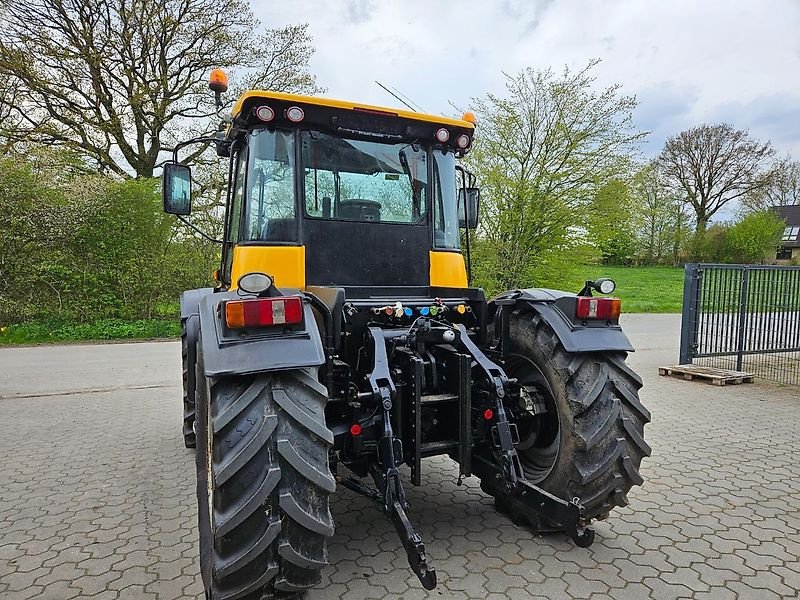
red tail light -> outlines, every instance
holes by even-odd
[[[240,300],[230,300],[225,303],[225,315],[227,326],[231,328],[262,327],[264,326],[293,324],[302,322],[303,311],[301,298],[294,296],[287,297],[259,298]]]
[[[577,301],[576,314],[577,318],[585,320],[590,319],[617,319],[621,311],[621,301],[617,298],[612,298],[578,297]]]

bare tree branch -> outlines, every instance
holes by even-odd
[[[737,130],[728,124],[704,125],[684,131],[668,139],[658,159],[658,168],[674,190],[680,191],[685,203],[691,205],[695,213],[698,231],[705,230],[710,218],[729,202],[754,193],[766,186],[771,176],[767,163],[775,153],[770,142],[763,143],[753,139],[746,131]]]
[[[196,130],[198,125],[188,123],[189,117],[203,117],[205,130],[216,111],[204,80],[214,67],[231,69],[233,93],[253,84],[276,90],[313,93],[320,90],[307,66],[313,51],[306,25],[270,30],[262,30],[245,0],[34,0],[8,2],[4,8],[0,42],[0,115],[13,124],[14,137],[28,141],[59,145],[81,153],[101,169],[123,176],[151,177],[161,154],[170,149],[165,140],[177,138],[183,129]]]

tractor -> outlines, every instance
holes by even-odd
[[[318,97],[254,90],[242,93],[215,133],[179,143],[163,168],[163,209],[191,225],[191,168],[179,161],[179,150],[196,142],[213,146],[229,165],[221,260],[214,287],[184,291],[181,297],[183,380],[183,436],[186,447],[195,448],[201,573],[207,598],[215,600],[286,598],[315,586],[328,562],[326,544],[336,530],[328,501],[343,488],[370,497],[394,526],[411,568],[426,590],[436,587],[436,569],[415,526],[405,487],[419,484],[428,457],[447,456],[456,464],[445,476],[476,477],[498,511],[535,532],[563,532],[581,548],[593,543],[592,521],[627,503],[626,493],[641,482],[640,463],[650,452],[643,430],[651,415],[637,397],[642,381],[624,362],[633,348],[619,325],[620,305],[611,279],[590,281],[577,293],[543,289],[513,289],[488,300],[482,289],[470,286],[470,236],[478,235],[480,199],[475,176],[459,163],[474,143],[475,119],[471,112],[458,119]],[[219,103],[227,84],[224,74],[215,70],[209,83]]]

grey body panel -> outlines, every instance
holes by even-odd
[[[304,301],[304,326],[288,333],[270,332],[244,337],[238,332],[226,332],[218,314],[218,307],[223,300],[240,298],[236,292],[221,292],[204,296],[199,305],[201,339],[205,376],[212,377],[282,370],[323,365],[325,361],[323,347],[316,321],[310,305]],[[297,290],[280,290],[286,295],[298,294]]]
[[[533,288],[508,292],[496,298],[492,302],[507,299],[514,299],[517,304],[524,303],[537,312],[554,331],[567,352],[584,352],[617,351],[631,352],[635,351],[629,340],[616,320],[612,321],[599,320],[581,321],[574,318],[577,295],[559,290]]]
[[[203,297],[210,294],[213,294],[213,288],[200,288],[182,292],[180,299],[180,316],[182,320],[192,315],[199,314],[199,304]]]

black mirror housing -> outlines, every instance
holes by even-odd
[[[478,218],[480,199],[480,192],[479,188],[474,187],[458,188],[458,211],[459,227],[463,229],[467,228],[475,230],[478,226],[479,218]],[[466,207],[466,215],[465,214],[465,205]],[[468,216],[468,223],[466,216]]]
[[[166,213],[181,216],[185,216],[191,214],[191,171],[188,166],[172,162],[168,162],[163,165],[163,171],[162,178],[163,184],[162,189],[163,209]]]

